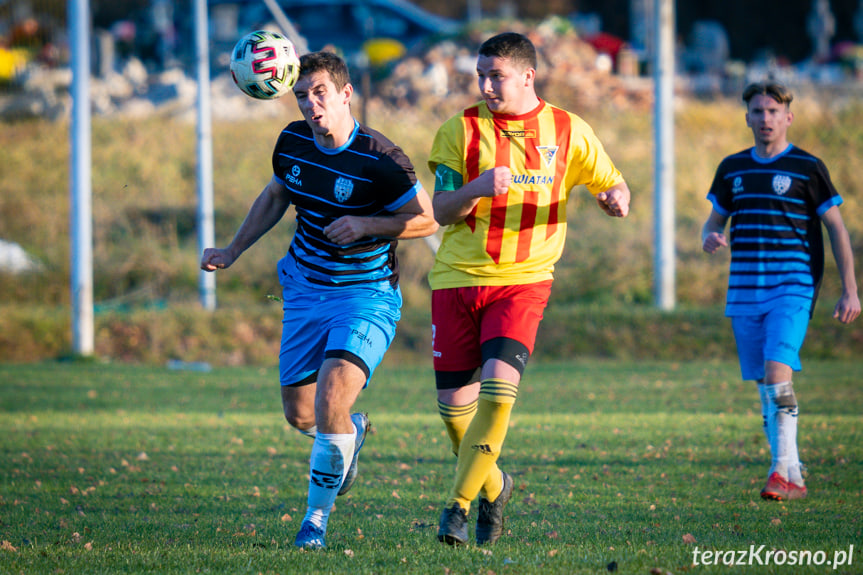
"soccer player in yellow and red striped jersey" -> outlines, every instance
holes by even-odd
[[[479,496],[476,538],[479,545],[496,542],[502,532],[504,507],[512,495],[513,479],[496,467],[522,375],[534,345],[536,332],[550,293],[554,266],[563,251],[566,234],[566,202],[573,188],[583,185],[596,197],[599,207],[611,217],[627,216],[631,192],[589,125],[577,116],[543,101],[535,92],[537,59],[534,45],[522,34],[504,33],[485,41],[480,48],[477,63],[478,84],[483,100],[448,120],[437,132],[428,163],[436,179],[433,203],[435,218],[446,229],[429,278],[432,289],[433,350],[439,411],[458,458],[455,481],[441,517],[438,539],[449,544],[467,543],[467,517],[472,501]]]

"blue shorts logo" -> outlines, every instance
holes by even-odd
[[[371,346],[373,342],[372,341],[368,334],[362,333],[355,329],[352,329],[351,333],[360,341],[366,345]]]

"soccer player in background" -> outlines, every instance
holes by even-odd
[[[562,253],[566,235],[566,203],[573,187],[583,185],[595,196],[600,208],[611,217],[625,217],[629,210],[630,190],[590,127],[579,117],[541,100],[535,90],[537,51],[527,36],[506,32],[485,41],[479,49],[477,71],[481,101],[446,121],[434,139],[428,166],[435,175],[434,216],[446,229],[429,278],[432,289],[433,354],[439,412],[458,458],[455,479],[440,520],[438,539],[449,544],[462,544],[468,541],[467,515],[473,500],[479,495],[476,541],[479,545],[496,542],[502,532],[504,507],[512,496],[513,478],[497,466],[522,374],[534,346],[536,332],[551,290],[553,266]]]
[[[815,304],[824,268],[822,222],[826,226],[843,289],[832,316],[844,324],[853,321],[860,313],[851,242],[838,207],[842,202],[821,159],[787,142],[787,131],[794,119],[790,107],[793,95],[784,85],[770,81],[746,86],[742,97],[747,106],[746,121],[754,136],[754,146],[725,158],[718,167],[708,197],[714,206],[702,230],[703,251],[712,254],[730,243],[731,261],[725,315],[731,318],[743,380],[755,380],[760,395],[764,430],[771,450],[772,461],[761,497],[773,500],[801,499],[807,496],[797,445],[798,406],[792,383],[792,373],[801,369],[799,354]],[[729,239],[723,232],[730,217]]]
[[[297,228],[287,254],[278,264],[278,277],[283,290],[283,331],[280,354],[280,379],[284,416],[294,428],[315,439],[311,450],[307,510],[294,544],[300,548],[324,548],[328,518],[336,497],[347,492],[357,475],[357,457],[370,423],[364,413],[350,413],[359,393],[367,384],[393,339],[402,304],[396,256],[397,239],[424,237],[437,231],[430,199],[418,181],[409,158],[386,137],[354,120],[350,106],[353,90],[345,62],[333,53],[321,52],[302,55],[299,78],[293,90],[304,120],[291,123],[281,133],[272,156],[273,175],[254,203],[229,246],[219,249],[207,248],[202,255],[201,268],[208,271],[227,268],[281,219],[290,205],[295,205]]]

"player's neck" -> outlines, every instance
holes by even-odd
[[[756,154],[759,158],[768,159],[772,158],[784,152],[790,146],[786,138],[781,141],[771,142],[756,142],[755,149]]]
[[[356,123],[352,115],[348,114],[334,125],[333,128],[325,134],[319,133],[315,133],[315,140],[319,146],[330,149],[336,149],[341,147],[348,143],[354,130]]]

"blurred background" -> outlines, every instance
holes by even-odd
[[[728,254],[708,258],[700,249],[700,228],[711,207],[705,199],[715,168],[724,156],[751,145],[738,95],[746,83],[772,76],[789,84],[796,93],[791,141],[824,159],[845,202],[842,211],[850,231],[860,277],[863,236],[859,174],[863,147],[863,0],[710,0],[676,3],[675,147],[676,309],[665,313],[653,307],[653,81],[654,5],[652,0],[451,1],[359,0],[209,0],[208,13],[213,130],[216,244],[227,244],[271,172],[270,155],[280,128],[299,116],[292,96],[269,102],[253,101],[233,86],[228,69],[230,49],[247,31],[279,28],[280,13],[288,19],[298,48],[336,50],[348,60],[356,89],[355,114],[406,149],[428,191],[434,183],[425,165],[432,137],[442,121],[477,99],[474,53],[485,37],[510,29],[529,34],[540,52],[538,91],[545,100],[580,114],[594,127],[633,190],[633,215],[620,223],[601,217],[588,193],[579,189],[570,200],[570,235],[541,334],[539,357],[730,357],[735,350],[723,313]],[[217,279],[218,309],[207,312],[198,302],[198,247],[196,239],[196,81],[192,6],[189,0],[90,0],[94,267],[96,354],[101,359],[136,362],[205,361],[216,365],[275,364],[281,323],[275,263],[285,253],[294,225],[289,217]],[[61,357],[70,353],[70,118],[72,107],[67,1],[59,0],[0,0],[0,361],[28,361]],[[427,361],[430,348],[427,274],[434,256],[425,241],[400,243],[405,311],[392,356],[397,360]],[[817,357],[856,357],[863,349],[863,329],[839,326],[828,319],[840,287],[830,255],[825,280],[806,350]]]

